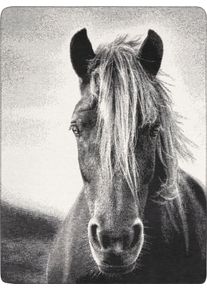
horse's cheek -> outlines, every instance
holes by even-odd
[[[149,159],[146,164],[146,166],[144,174],[143,183],[146,184],[150,182],[154,174],[155,163],[154,158],[153,159]]]
[[[78,158],[80,170],[82,175],[83,181],[89,181],[88,170],[87,171],[88,165],[88,147],[87,143],[80,139],[78,142]]]
[[[143,184],[148,184],[153,176],[155,164],[155,148],[152,143],[151,146],[145,146],[145,150],[141,151],[143,152],[138,152],[137,156],[137,160],[139,168],[143,168],[142,169],[140,173],[140,176]]]
[[[78,157],[79,165],[83,181],[89,184],[93,183],[93,180],[96,180],[97,171],[98,163],[97,165],[96,151],[96,147],[94,143],[93,142],[92,144],[90,140],[86,140],[82,138],[80,138],[78,142]]]
[[[94,186],[94,184],[90,183],[85,183],[84,186],[84,192],[87,202],[89,210],[91,217],[93,216],[94,212],[95,203],[94,203],[96,196],[96,190]]]

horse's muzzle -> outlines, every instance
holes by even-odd
[[[140,219],[136,219],[135,222],[129,227],[123,227],[119,226],[113,229],[106,229],[100,226],[96,220],[92,219],[89,223],[88,229],[89,241],[92,254],[94,259],[98,266],[100,271],[106,274],[127,273],[133,271],[135,264],[141,250],[143,243],[143,225]]]

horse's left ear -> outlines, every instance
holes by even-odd
[[[163,44],[162,40],[158,34],[154,31],[153,30],[149,30],[146,38],[142,44],[140,48],[138,57],[142,66],[147,73],[155,77],[159,70],[161,64],[163,53]]]
[[[87,32],[85,28],[76,33],[72,38],[70,45],[70,51],[71,61],[74,69],[77,74],[80,78],[84,78],[86,76],[88,67],[88,62],[95,57],[94,51],[93,51],[91,43],[87,36]]]

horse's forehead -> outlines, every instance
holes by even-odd
[[[79,113],[83,113],[85,111],[89,111],[94,109],[96,105],[96,101],[92,95],[91,96],[90,90],[88,86],[87,86],[82,89],[81,87],[81,93],[82,97],[81,98],[76,105],[73,114],[73,118],[77,116]]]
[[[74,111],[74,113],[76,113],[89,110],[92,108],[92,98],[88,97],[86,98],[82,98],[76,105]]]

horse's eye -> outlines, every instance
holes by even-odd
[[[155,138],[157,135],[160,129],[160,124],[156,123],[158,124],[154,124],[151,129],[150,132],[150,136]]]
[[[73,132],[76,137],[79,137],[80,135],[80,131],[77,125],[73,124],[71,124],[70,128]]]

